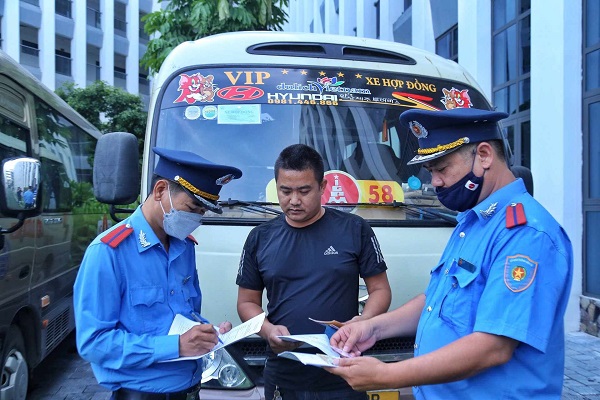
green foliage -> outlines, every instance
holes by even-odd
[[[171,0],[165,8],[147,15],[143,19],[145,32],[150,35],[159,34],[159,36],[149,41],[147,46],[147,50],[141,61],[142,66],[149,69],[151,73],[158,72],[164,60],[171,51],[182,42],[196,40],[203,37],[220,33],[239,31],[281,30],[287,19],[287,14],[283,9],[289,5],[289,0]]]

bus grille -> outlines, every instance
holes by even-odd
[[[413,357],[414,337],[398,337],[381,340],[376,343],[374,347],[365,352],[364,355],[374,357],[386,362],[392,362],[407,359]],[[266,344],[264,340],[260,338],[249,338],[235,344],[235,347],[240,351],[248,365],[253,366],[263,366],[267,355],[266,348]]]

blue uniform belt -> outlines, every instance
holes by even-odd
[[[129,389],[122,388],[112,393],[111,400],[199,400],[199,385],[179,392],[167,393],[154,393],[137,391]]]

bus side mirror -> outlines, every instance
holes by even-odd
[[[41,196],[40,173],[41,165],[39,160],[27,157],[7,159],[3,160],[2,167],[0,202],[0,210],[4,216],[15,218],[29,218],[38,215],[41,211],[42,205]]]
[[[40,173],[41,164],[38,160],[26,157],[6,159],[2,161],[2,175],[0,179],[0,211],[3,216],[19,219],[17,223],[9,228],[0,227],[0,249],[4,247],[4,234],[11,233],[22,227],[26,218],[30,218],[40,214],[42,207]]]
[[[112,132],[101,136],[97,143],[94,156],[93,177],[94,194],[97,200],[103,203],[114,205],[125,205],[133,203],[138,197],[140,193],[138,142],[136,137],[132,134],[124,132]]]

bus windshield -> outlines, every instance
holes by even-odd
[[[314,148],[323,156],[328,184],[321,203],[357,213],[370,221],[383,220],[439,220],[438,212],[452,214],[440,205],[431,186],[429,173],[419,165],[406,165],[415,156],[418,146],[416,137],[399,124],[399,114],[410,108],[436,109],[462,107],[490,108],[487,101],[473,88],[461,83],[376,71],[340,69],[283,67],[269,68],[201,68],[178,73],[164,86],[152,137],[156,138],[152,146],[182,149],[193,151],[212,161],[236,166],[244,172],[241,179],[223,187],[220,200],[232,204],[278,206],[273,166],[280,151],[288,145],[302,143]],[[277,214],[265,212],[264,208],[224,207],[224,214],[206,217],[233,218],[267,218]]]

